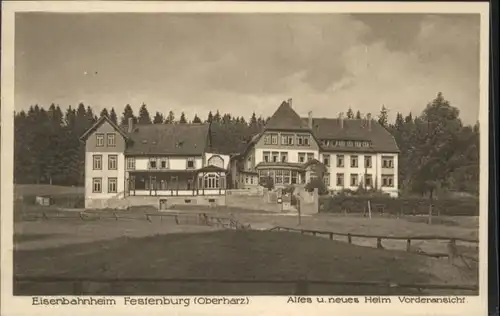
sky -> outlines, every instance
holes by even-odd
[[[156,110],[166,114],[170,109],[179,117],[182,110],[190,120],[196,112],[204,119],[208,110],[224,112],[249,118],[252,112],[265,117],[271,115],[283,100],[293,98],[293,108],[303,117],[311,110],[314,117],[334,117],[350,108],[376,116],[384,104],[392,120],[397,112],[419,114],[439,91],[457,108],[464,123],[473,123],[478,119],[479,103],[479,15],[375,14],[300,14],[128,13],[95,13],[91,14],[45,13],[17,13],[16,18],[15,51],[15,107],[17,111],[35,104],[47,107],[53,102],[64,109],[82,102],[93,107],[94,111],[114,107],[120,115],[125,104],[131,104],[136,115],[141,104],[145,102],[152,116]]]

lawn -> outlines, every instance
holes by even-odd
[[[441,283],[446,282],[434,272],[440,270],[447,270],[447,283],[475,283],[474,277],[466,278],[452,267],[434,259],[404,252],[390,251],[351,245],[344,243],[290,233],[262,231],[226,231],[156,235],[136,238],[128,237],[29,250],[16,250],[14,254],[15,265],[14,270],[16,275],[43,276],[113,278],[194,278],[264,280],[296,280],[300,278],[319,280],[352,281],[379,281],[399,283]],[[256,294],[291,295],[294,289],[293,285],[205,283],[138,283],[116,287],[88,285],[92,294],[131,294],[198,295],[205,294],[232,295]],[[356,295],[395,294],[389,289],[381,288],[334,286],[318,286],[310,288],[311,294],[334,295]],[[15,295],[58,294],[72,294],[71,284],[55,283],[51,284],[15,283]]]
[[[14,187],[14,195],[15,199],[19,198],[23,196],[33,196],[37,195],[44,196],[71,195],[69,194],[84,194],[84,188],[82,187],[58,186],[56,185],[38,184],[16,184]]]

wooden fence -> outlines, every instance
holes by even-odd
[[[356,237],[359,238],[377,239],[377,248],[384,249],[382,242],[384,239],[391,240],[406,240],[406,249],[408,252],[412,252],[411,244],[412,240],[436,240],[449,241],[449,243],[456,247],[456,241],[466,242],[470,243],[479,244],[479,240],[475,239],[461,238],[455,238],[440,236],[400,236],[392,236],[370,235],[363,234],[343,233],[315,230],[291,228],[287,227],[277,226],[270,229],[270,231],[277,231],[298,232],[304,235],[309,234],[313,236],[328,236],[330,240],[333,240],[333,236],[342,236],[346,237],[348,243],[352,244],[352,239]],[[448,257],[449,253],[433,253],[435,254],[421,252],[420,254],[438,258],[443,257]],[[467,258],[475,261],[479,260],[469,256],[461,255]]]
[[[356,281],[346,281],[314,280],[303,278],[295,280],[269,279],[221,279],[199,278],[119,278],[82,277],[78,278],[71,277],[49,276],[14,276],[14,282],[15,286],[30,284],[42,284],[54,283],[71,285],[71,292],[65,295],[89,295],[96,294],[89,290],[89,284],[104,284],[111,285],[112,291],[119,291],[117,284],[131,284],[135,286],[139,284],[152,284],[156,285],[161,284],[176,283],[213,284],[236,284],[241,285],[245,284],[280,285],[278,284],[290,286],[290,293],[282,295],[310,295],[312,286],[322,285],[323,286],[340,286],[346,293],[345,288],[352,287],[365,287],[386,289],[396,293],[398,289],[412,289],[421,292],[425,290],[460,291],[478,293],[478,285],[450,284],[400,284],[384,282]]]

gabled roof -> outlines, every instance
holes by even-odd
[[[289,103],[284,100],[267,123],[265,127],[266,130],[302,130],[309,131],[308,123],[303,121],[298,114],[294,111]]]
[[[320,139],[353,140],[353,141],[360,140],[371,141],[372,145],[371,150],[375,151],[390,152],[399,152],[399,149],[394,138],[384,127],[374,120],[371,121],[371,129],[368,128],[368,122],[364,119],[343,119],[343,126],[341,126],[339,118],[313,118],[313,127],[312,131],[316,138]],[[367,151],[369,148],[359,148],[360,151]],[[309,118],[302,118],[303,122],[307,122]],[[355,151],[357,148],[352,147],[351,149]]]
[[[128,134],[131,141],[124,154],[133,155],[183,155],[187,156],[202,155],[206,150],[209,132],[209,124],[189,124],[153,124],[137,125],[132,132]]]
[[[112,121],[107,115],[103,115],[98,119],[96,123],[85,132],[80,138],[81,141],[85,141],[88,137],[93,132],[100,126],[105,122],[107,122],[119,133],[126,139],[128,139],[128,137],[125,131]]]

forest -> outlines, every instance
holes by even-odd
[[[80,186],[84,184],[84,145],[78,138],[103,115],[107,115],[118,124],[126,125],[130,117],[138,124],[176,124],[208,122],[212,124],[212,130],[216,132],[213,142],[215,149],[227,154],[241,150],[251,137],[262,130],[269,118],[264,118],[253,113],[251,117],[247,118],[217,111],[197,114],[189,120],[183,112],[177,117],[173,111],[151,115],[146,104],[142,104],[136,116],[130,104],[125,105],[119,116],[114,108],[108,109],[104,108],[100,113],[95,113],[91,106],[80,103],[76,108],[69,106],[64,110],[58,105],[52,104],[46,108],[40,105],[31,105],[28,110],[16,112],[14,119],[14,182],[20,184],[50,184]],[[427,105],[423,105],[421,113],[397,113],[394,121],[390,121],[388,117],[389,109],[383,106],[375,117],[394,137],[401,151],[399,157],[399,183],[402,194],[432,195],[444,192],[454,192],[477,195],[479,191],[479,121],[472,125],[464,124],[459,116],[459,110],[448,102],[440,92]],[[365,114],[349,108],[346,114],[347,119],[357,119],[364,118]],[[331,117],[337,117],[337,113],[332,113]]]

